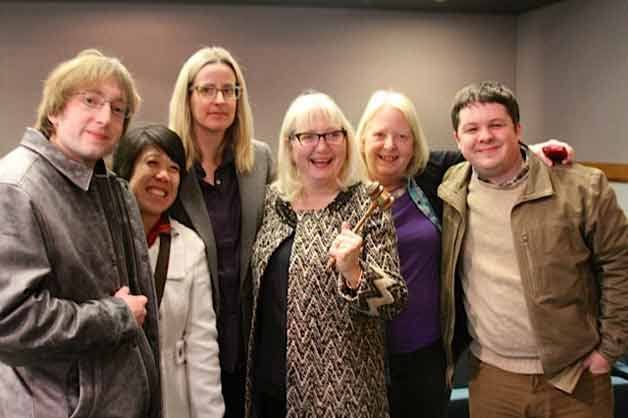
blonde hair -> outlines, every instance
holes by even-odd
[[[194,135],[192,115],[190,108],[190,90],[195,78],[202,68],[209,64],[220,63],[227,65],[232,69],[236,78],[236,84],[240,87],[241,93],[237,101],[236,115],[233,123],[228,129],[225,134],[226,139],[233,144],[236,170],[240,173],[249,173],[254,163],[254,155],[252,142],[253,130],[252,114],[248,98],[248,92],[243,74],[237,62],[226,49],[219,47],[204,47],[189,57],[182,67],[176,80],[169,107],[169,128],[177,133],[182,138],[186,153],[186,165],[188,169],[196,161],[201,159],[201,154]]]
[[[44,83],[43,95],[37,111],[37,117],[34,127],[42,132],[45,136],[50,138],[55,132],[54,126],[49,119],[49,115],[57,115],[62,112],[68,99],[79,90],[90,87],[94,87],[108,80],[115,80],[125,96],[129,111],[129,116],[125,119],[122,133],[126,132],[132,115],[137,112],[141,99],[138,93],[132,76],[120,61],[116,58],[106,56],[96,49],[87,49],[80,52],[72,59],[62,62],[53,69]]]
[[[363,177],[358,149],[353,129],[341,110],[331,97],[323,93],[317,92],[305,92],[297,97],[290,105],[284,117],[279,136],[277,164],[277,179],[273,186],[284,199],[291,202],[302,192],[303,184],[293,161],[291,152],[292,146],[291,137],[295,134],[296,126],[301,123],[309,123],[318,117],[322,117],[346,131],[346,140],[347,154],[338,178],[338,185],[342,191],[348,187],[360,181]]]
[[[365,153],[365,137],[368,126],[375,115],[383,108],[388,106],[398,110],[403,114],[411,130],[413,139],[413,155],[408,165],[404,174],[407,177],[411,177],[421,173],[424,169],[429,158],[429,149],[414,105],[408,97],[401,93],[390,90],[377,90],[371,97],[360,120],[357,131],[362,161],[370,175],[368,164]]]

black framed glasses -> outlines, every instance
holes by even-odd
[[[195,85],[190,88],[190,91],[195,91],[203,98],[209,100],[214,100],[217,96],[219,91],[222,95],[223,99],[226,101],[231,100],[235,100],[240,98],[241,92],[241,87],[237,85],[227,85],[220,88],[216,86],[211,84],[205,85]]]
[[[346,137],[347,133],[345,129],[340,129],[324,133],[308,132],[296,133],[291,136],[291,139],[295,139],[299,141],[300,144],[305,146],[312,147],[317,146],[322,137],[328,145],[337,145],[341,143]]]

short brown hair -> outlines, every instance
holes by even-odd
[[[454,130],[457,131],[460,122],[459,115],[460,111],[472,104],[477,103],[498,103],[503,105],[515,125],[519,124],[520,119],[519,106],[516,98],[513,92],[507,86],[495,81],[485,81],[478,84],[475,83],[467,85],[456,94],[454,98],[451,110],[451,118]]]

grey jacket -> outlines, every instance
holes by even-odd
[[[250,258],[257,231],[262,222],[265,187],[274,177],[273,163],[269,146],[263,142],[252,139],[255,164],[250,172],[245,174],[241,173],[237,174],[241,205],[240,250],[240,290],[242,322],[241,332],[245,348],[248,344],[251,317],[252,297]],[[205,245],[212,286],[212,292],[213,304],[217,319],[221,316],[221,296],[218,278],[218,261],[216,241],[211,223],[195,171],[191,169],[181,183],[178,198],[171,210],[173,217],[196,232],[200,237]]]
[[[93,171],[67,158],[38,131],[28,128],[19,146],[0,161],[0,314],[0,417],[27,418],[91,417],[106,418],[159,418],[161,414],[158,363],[158,312],[143,230],[138,210],[130,193],[106,170],[101,160]],[[123,285],[128,285],[133,293],[148,296],[147,317],[142,330],[139,326],[123,300],[111,297]]]

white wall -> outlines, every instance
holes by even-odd
[[[183,61],[197,49],[210,43],[227,47],[244,66],[254,112],[257,137],[274,145],[282,117],[291,100],[304,89],[315,88],[333,95],[355,124],[372,91],[379,88],[394,88],[403,91],[415,101],[431,145],[438,148],[453,147],[448,111],[454,92],[469,82],[486,78],[498,79],[510,85],[515,83],[516,18],[511,16],[464,15],[332,9],[261,7],[112,3],[16,3],[0,3],[0,124],[3,128],[0,150],[1,156],[17,144],[25,126],[32,124],[41,92],[41,83],[55,64],[74,55],[81,49],[95,46],[108,54],[119,56],[136,77],[145,105],[135,120],[166,122],[168,102],[177,73]]]

